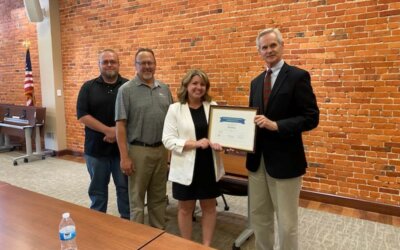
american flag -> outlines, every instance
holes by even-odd
[[[24,88],[26,99],[26,105],[29,106],[34,106],[35,100],[34,93],[34,89],[32,71],[32,67],[31,62],[29,49],[27,49],[26,56],[25,78],[24,84]]]

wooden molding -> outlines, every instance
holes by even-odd
[[[69,155],[83,157],[83,152],[75,151],[67,149],[63,150],[57,151],[53,151],[55,152],[55,156],[60,156]]]
[[[300,198],[308,200],[318,201],[319,202],[336,205],[341,206],[367,211],[394,216],[400,216],[400,206],[396,206],[387,204],[379,203],[347,197],[323,193],[306,190],[301,190],[300,194]]]

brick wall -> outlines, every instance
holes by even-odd
[[[35,89],[36,104],[41,106],[41,96],[40,79],[37,42],[36,25],[29,23],[24,11],[22,0],[14,1],[4,0],[0,0],[0,50],[1,54],[0,59],[0,103],[9,103],[21,105],[25,105],[26,99],[24,93],[25,63],[26,49],[23,45],[25,40],[30,40],[30,52],[32,64],[33,78]]]
[[[285,40],[285,60],[289,63],[309,70],[321,112],[321,120],[318,128],[304,135],[309,163],[308,173],[304,178],[303,189],[317,191],[389,204],[400,205],[400,131],[399,126],[400,118],[400,55],[400,3],[395,0],[365,1],[259,1],[253,0],[231,1],[131,1],[115,0],[81,1],[63,0],[60,4],[60,9],[68,149],[82,152],[83,130],[75,116],[75,107],[78,91],[83,82],[98,75],[97,55],[100,50],[110,47],[120,54],[122,76],[131,78],[135,73],[132,61],[137,47],[152,47],[155,51],[158,65],[157,77],[170,84],[174,94],[182,77],[189,68],[197,67],[205,70],[210,75],[213,97],[221,104],[247,106],[250,80],[261,72],[264,64],[257,54],[254,41],[259,30],[274,26],[280,28]],[[7,31],[0,34],[4,41],[0,45],[9,57],[14,57],[13,64],[24,52],[23,47],[15,45],[17,39],[24,40],[23,30],[28,29],[34,32],[23,16],[22,3],[11,4],[0,0],[0,7],[5,5],[12,15],[4,18],[8,24],[0,26]],[[3,63],[0,72],[13,76],[20,67]],[[0,102],[9,97],[2,88],[0,92]]]

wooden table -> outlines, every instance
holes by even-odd
[[[166,250],[206,250],[213,249],[200,244],[195,242],[189,241],[177,236],[168,233],[164,233],[146,245],[141,249],[146,250],[161,250],[159,249]]]
[[[53,198],[10,185],[0,185],[0,227],[0,249],[60,249],[60,245],[58,233],[59,223],[63,212],[70,212],[71,216],[75,222],[77,230],[77,242],[78,248],[87,250],[94,249],[139,249],[165,232],[164,231],[140,224],[125,220],[70,203]]]
[[[7,183],[5,183],[7,182],[0,181],[0,188],[6,186],[11,185]],[[1,204],[1,203],[0,202],[0,204]]]

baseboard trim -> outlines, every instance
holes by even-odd
[[[54,151],[55,152],[55,156],[62,156],[66,155],[79,156],[83,156],[84,154],[82,152],[70,150],[68,149],[64,149],[66,150]]]
[[[346,197],[323,193],[306,190],[301,190],[300,194],[300,198],[308,200],[318,201],[319,202],[342,206],[356,209],[360,210],[374,212],[394,216],[400,216],[400,206],[396,206],[387,204],[377,203],[375,202]]]

